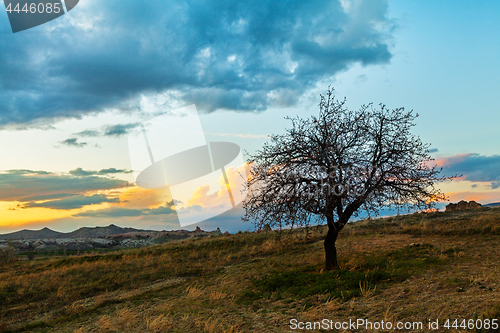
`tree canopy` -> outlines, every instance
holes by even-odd
[[[244,204],[246,213],[243,219],[254,222],[258,229],[265,225],[276,226],[293,226],[307,225],[315,217],[327,222],[328,233],[325,239],[326,269],[338,268],[335,244],[338,234],[352,217],[363,211],[376,215],[382,207],[429,208],[435,202],[444,199],[444,195],[434,186],[436,182],[448,179],[439,176],[440,170],[433,164],[429,151],[430,144],[424,144],[419,137],[411,133],[418,115],[400,108],[391,110],[381,103],[377,108],[372,104],[361,106],[359,110],[352,111],[346,107],[345,100],[336,100],[333,88],[329,88],[326,96],[320,95],[319,115],[308,118],[288,118],[292,125],[284,134],[271,136],[270,141],[251,157],[250,176],[248,182],[249,194]]]

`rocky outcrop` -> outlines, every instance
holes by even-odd
[[[467,202],[467,201],[462,200],[461,202],[448,204],[446,207],[446,212],[453,211],[463,210],[474,209],[479,209],[483,207],[482,205],[474,201]]]
[[[114,240],[102,238],[62,238],[58,239],[39,239],[11,240],[8,241],[0,240],[0,249],[4,248],[10,245],[19,251],[46,251],[59,250],[74,251],[96,249],[103,249],[117,247],[122,247],[121,243]]]

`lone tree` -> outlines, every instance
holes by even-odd
[[[448,178],[438,177],[440,170],[430,164],[429,144],[423,144],[420,138],[410,133],[417,116],[400,108],[390,110],[380,103],[380,108],[374,108],[372,104],[364,105],[357,111],[348,110],[344,101],[335,100],[334,89],[329,87],[326,97],[320,94],[319,117],[301,118],[289,118],[293,126],[284,134],[271,136],[271,140],[251,157],[250,174],[248,181],[249,194],[244,203],[246,213],[242,220],[253,222],[259,229],[267,225],[275,227],[307,225],[316,218],[327,222],[328,231],[324,241],[326,270],[338,269],[337,254],[335,244],[339,233],[352,217],[363,211],[369,214],[377,214],[380,208],[390,206],[422,208],[428,208],[436,201],[444,199],[444,195],[434,187],[434,183]]]

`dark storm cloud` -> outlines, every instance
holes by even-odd
[[[0,173],[0,201],[27,201],[27,199],[38,200],[32,198],[35,197],[57,195],[69,196],[75,194],[82,194],[88,191],[104,190],[120,188],[131,186],[127,181],[117,179],[98,176],[77,177],[72,175],[62,174],[64,175],[50,173],[43,171],[19,170],[11,170],[6,172]]]
[[[35,202],[29,202],[21,207],[24,208],[31,208],[38,207],[56,209],[61,210],[65,210],[76,209],[81,208],[85,206],[94,205],[107,202],[112,203],[118,203],[121,201],[117,198],[109,198],[102,194],[96,194],[91,196],[78,195],[56,200],[47,201],[39,203]]]
[[[443,171],[448,177],[456,174],[464,176],[464,179],[474,182],[491,182],[492,189],[500,188],[500,155],[484,156],[477,154],[465,154],[461,155],[457,155],[445,158],[439,159],[436,161],[443,167]]]
[[[196,103],[199,110],[210,111],[221,108],[243,111],[263,110],[271,106],[289,106],[295,104],[300,96],[320,80],[330,77],[356,63],[365,65],[387,63],[391,57],[388,45],[394,24],[387,18],[388,0],[363,0],[343,1],[349,5],[345,10],[339,1],[332,0],[302,1],[276,1],[272,0],[252,1],[109,1],[88,0],[63,17],[26,32],[3,34],[0,43],[0,124],[32,124],[38,120],[80,116],[109,107],[118,108],[130,107],[131,101],[143,94],[162,92],[172,92],[185,103]],[[6,15],[0,22],[0,30],[10,30]],[[83,131],[81,136],[97,134]],[[53,29],[53,33],[35,33]]]

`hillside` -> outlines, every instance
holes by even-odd
[[[60,238],[64,237],[64,233],[57,232],[46,227],[40,230],[23,230],[11,233],[5,234],[0,234],[0,239],[31,239],[54,238]]]
[[[112,224],[105,227],[83,227],[77,230],[67,233],[65,233],[54,231],[46,227],[40,230],[26,230],[5,234],[0,234],[0,240],[13,239],[47,239],[54,238],[52,239],[65,238],[97,238],[126,233],[129,232],[143,232],[148,230],[129,228],[123,228]]]
[[[123,228],[112,224],[105,227],[93,227],[95,228],[87,227],[83,227],[67,234],[67,238],[97,238],[127,233],[130,232],[143,232],[148,230],[136,229],[127,227]]]
[[[485,208],[474,211],[426,213],[364,221],[349,225],[342,232],[338,241],[339,262],[342,269],[334,272],[322,272],[324,227],[310,229],[307,237],[304,229],[289,232],[249,233],[188,240],[136,249],[51,258],[39,258],[33,261],[22,260],[9,266],[0,267],[0,331],[9,332],[293,332],[289,322],[313,322],[328,319],[334,323],[360,319],[380,322],[428,324],[428,320],[439,320],[440,328],[431,332],[487,332],[483,330],[444,329],[445,319],[487,319],[500,318],[500,209]],[[357,330],[331,330],[350,332],[376,332],[362,327]],[[425,332],[430,330],[410,329],[405,332]]]

